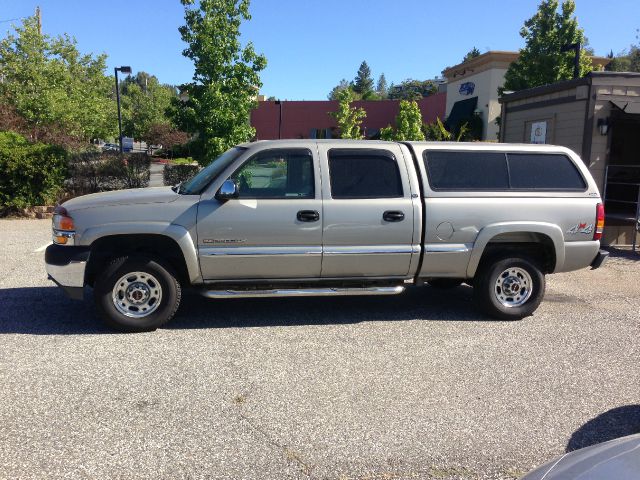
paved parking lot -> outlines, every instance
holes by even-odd
[[[89,291],[84,302],[70,301],[45,278],[42,247],[49,241],[49,221],[0,220],[0,478],[175,478],[312,479],[514,478],[559,453],[640,430],[640,263],[622,255],[613,259],[604,269],[549,276],[547,299],[534,316],[519,322],[495,322],[478,315],[472,308],[470,287],[443,292],[423,287],[395,297],[233,300],[215,301],[188,294],[175,320],[168,327],[149,334],[121,335],[106,331],[96,319]]]

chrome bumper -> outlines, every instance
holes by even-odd
[[[89,249],[84,247],[71,247],[55,245],[50,245],[45,252],[45,267],[49,278],[64,290],[66,294],[73,298],[77,299],[82,298],[82,293],[84,285],[86,267],[89,255]]]

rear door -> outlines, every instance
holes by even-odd
[[[354,142],[344,147],[329,143],[319,143],[320,160],[323,178],[330,181],[323,181],[323,210],[324,214],[322,278],[407,276],[413,254],[419,255],[419,240],[414,242],[414,205],[407,166],[400,146],[395,144],[380,144],[374,147]]]

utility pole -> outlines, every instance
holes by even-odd
[[[42,24],[41,11],[39,6],[36,6],[35,14],[37,21],[37,26],[39,35],[42,35]]]
[[[118,71],[129,74],[131,73],[131,66],[122,66],[114,68],[115,80],[116,91],[117,105],[118,116],[119,136],[119,146],[120,154],[124,153],[123,152],[123,144],[121,112],[120,101],[119,87],[118,76]]]

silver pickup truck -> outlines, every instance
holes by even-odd
[[[193,287],[209,298],[399,294],[408,286],[454,287],[464,282],[473,286],[477,308],[495,319],[519,319],[534,313],[544,296],[545,274],[601,266],[608,253],[599,249],[604,223],[604,210],[597,186],[579,156],[563,147],[506,144],[354,141],[336,140],[284,140],[247,143],[228,150],[188,181],[176,186],[107,192],[75,198],[58,207],[53,218],[53,243],[45,253],[46,268],[50,278],[74,298],[82,298],[84,286],[92,286],[97,308],[109,326],[125,331],[150,331],[170,320],[179,308],[182,288]]]

